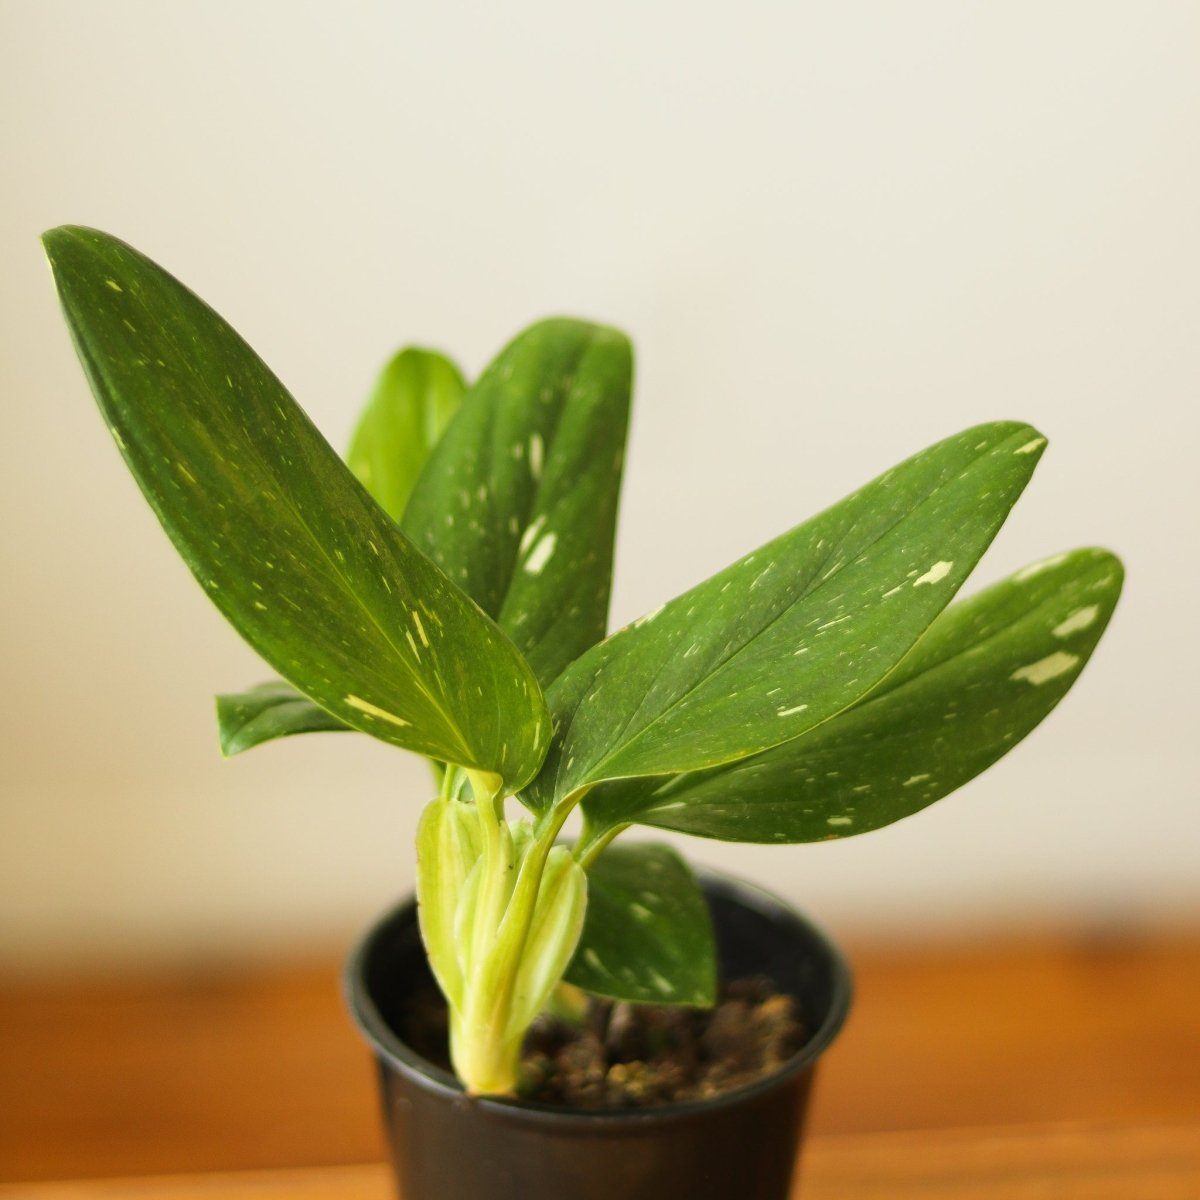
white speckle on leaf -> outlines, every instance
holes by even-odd
[[[535,433],[529,437],[529,464],[531,477],[536,480],[540,478],[542,468],[544,448],[542,439],[539,434]]]
[[[638,628],[654,620],[665,608],[665,604],[657,607],[644,615],[633,622],[633,627]]]
[[[430,644],[419,613],[415,610],[410,610],[417,633],[423,645],[428,648]]]
[[[750,590],[756,589],[760,583],[773,569],[776,564],[772,561],[760,572],[754,578],[750,586]]]
[[[652,919],[653,915],[651,911],[638,903],[632,903],[630,906],[630,911],[637,920],[644,922]]]
[[[534,520],[525,530],[520,540],[518,548],[519,553],[523,554],[527,551],[539,534],[545,522],[545,515],[543,514]]]
[[[796,714],[809,708],[807,704],[801,704],[791,707],[777,710],[777,715],[781,717],[785,717]]]
[[[1090,605],[1073,612],[1062,622],[1052,630],[1054,636],[1063,638],[1089,627],[1099,614],[1099,605]]]
[[[405,635],[412,652],[417,659],[420,660],[420,654],[412,634],[411,630],[406,630]]]
[[[822,631],[851,619],[851,614],[845,614],[818,626],[818,632]]]
[[[588,947],[583,951],[583,956],[586,962],[595,969],[599,971],[605,970],[604,966],[599,956],[594,949]]]
[[[127,448],[125,443],[118,429],[114,426],[110,426],[110,432],[119,449],[124,450]]]
[[[1080,661],[1079,656],[1061,651],[1056,652],[1036,662],[1020,668],[1009,677],[1014,681],[1026,681],[1036,687],[1069,671]]]
[[[554,552],[557,536],[553,533],[546,533],[532,548],[524,564],[524,569],[528,574],[539,575]]]
[[[828,817],[826,822],[829,826],[842,827],[852,825],[853,818],[845,815],[833,816]]]
[[[908,787],[913,786],[931,778],[928,773],[919,773],[911,776],[903,782],[902,787]]]
[[[1068,553],[1062,552],[1048,557],[1031,564],[1015,573],[1013,579],[1018,582],[1023,582],[1050,568],[1060,564],[1068,557]]]
[[[953,566],[953,561],[939,561],[931,566],[927,572],[914,580],[913,587],[927,584],[932,585],[944,579],[949,573]]]
[[[123,287],[115,280],[111,278],[105,278],[106,285],[111,289],[117,292],[123,292]]]
[[[353,695],[347,695],[344,699],[345,703],[368,716],[383,720],[401,727],[408,726],[409,722],[371,703]]]
[[[1028,454],[1038,449],[1046,444],[1046,438],[1039,436],[1022,445],[1013,452],[1016,454]]]
[[[651,981],[656,989],[663,995],[668,995],[672,993],[673,989],[669,981],[656,970],[651,969],[649,973]]]
[[[529,556],[524,563],[524,568],[529,575],[541,575],[541,570],[550,561],[550,557],[558,540],[558,534],[547,533],[529,552]]]

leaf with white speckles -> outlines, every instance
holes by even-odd
[[[698,882],[683,858],[667,845],[637,843],[608,846],[588,871],[588,907],[579,944],[565,978],[570,983],[597,995],[634,1002],[710,1007],[715,1001],[717,972],[715,943],[709,911]]]
[[[633,821],[724,840],[763,842],[801,842],[848,836],[876,829],[914,813],[969,781],[1009,751],[1047,716],[1077,679],[1107,625],[1122,589],[1121,562],[1106,551],[1088,548],[1061,555],[1037,572],[1024,570],[947,609],[895,671],[861,703],[804,736],[733,764],[666,780],[630,780],[601,786],[588,797],[589,818],[597,829]],[[1049,662],[1040,674],[1028,667]]]
[[[551,319],[531,326],[505,347],[469,391],[417,482],[403,517],[402,529],[509,634],[544,684],[604,635],[607,621],[614,537],[632,378],[632,353],[627,339],[615,330],[575,320]]]
[[[437,352],[411,347],[399,351],[384,367],[361,414],[346,457],[347,466],[391,518],[398,521],[426,459],[458,407],[466,383],[454,362]],[[282,681],[270,681],[241,694],[222,695],[217,698],[219,729],[223,754],[232,755],[268,741],[309,732],[345,731],[351,728]]]
[[[222,753],[231,756],[266,742],[301,733],[325,731],[349,731],[351,726],[323,710],[284,681],[273,681],[258,685],[240,693],[223,694],[216,697],[219,735]]]
[[[1026,484],[1040,455],[1040,448],[1016,453],[1040,435],[1027,424],[999,422],[967,430],[924,450],[835,505],[601,643],[572,664],[547,692],[556,731],[543,771],[521,799],[540,812],[603,780],[697,770],[745,757],[801,735],[865,696],[900,661],[952,597],[989,544]]]
[[[549,730],[538,680],[508,638],[410,542],[357,481],[264,363],[224,320],[166,272],[124,243],[97,231],[63,226],[44,237],[66,318],[87,377],[122,454],[169,536],[212,600],[247,641],[293,685],[343,722],[401,747],[498,775],[513,788],[530,779],[542,760]]]

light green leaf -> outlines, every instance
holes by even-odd
[[[461,1008],[463,997],[464,941],[459,937],[457,924],[469,890],[466,885],[482,853],[478,815],[473,806],[447,800],[435,800],[424,809],[417,831],[417,882],[418,912],[422,938],[433,971],[451,1007]],[[476,898],[477,888],[470,890],[471,899]]]
[[[416,484],[403,518],[402,529],[508,633],[544,684],[605,634],[610,589],[613,543],[631,387],[632,357],[628,340],[614,330],[574,320],[554,319],[533,325],[505,348],[470,389]]]
[[[947,609],[892,674],[858,705],[802,737],[736,763],[667,780],[630,780],[597,788],[584,803],[596,828],[633,821],[725,840],[761,842],[803,842],[847,836],[876,829],[922,809],[967,782],[1004,755],[1044,719],[1075,682],[1103,633],[1120,594],[1123,572],[1119,560],[1104,550],[1084,549],[1048,558]]]
[[[520,1037],[548,1002],[575,950],[583,923],[588,894],[588,880],[567,846],[557,846],[550,849],[540,884],[535,908],[513,987],[513,999],[505,1034],[506,1039]]]
[[[118,447],[174,544],[211,598],[240,633],[278,672],[325,710],[355,728],[425,755],[499,775],[514,788],[532,777],[542,760],[548,728],[538,682],[511,643],[398,529],[358,483],[263,362],[217,314],[150,260],[105,233],[67,226],[44,236],[70,330],[87,376]]]
[[[399,522],[414,485],[426,461],[458,407],[466,385],[455,363],[437,352],[409,347],[396,354],[383,370],[356,427],[346,459],[349,468],[392,519]]]
[[[243,692],[218,695],[216,699],[219,734],[222,753],[231,756],[271,740],[302,733],[320,731],[346,731],[351,727],[322,709],[282,680],[260,684]]]
[[[565,980],[591,993],[632,1002],[710,1007],[716,1000],[717,959],[710,914],[700,886],[683,858],[665,844],[609,845],[588,871],[588,906],[578,948]]]
[[[556,731],[544,768],[522,799],[538,812],[603,780],[700,769],[732,761],[796,737],[842,711],[872,689],[906,654],[956,591],[991,541],[1031,474],[1046,441],[1029,425],[1001,422],[969,429],[921,452],[840,502],[591,649],[566,671],[547,693]]]

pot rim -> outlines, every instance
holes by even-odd
[[[801,932],[813,950],[828,959],[831,982],[830,1002],[823,1021],[798,1051],[780,1069],[756,1081],[709,1098],[674,1102],[640,1109],[601,1108],[575,1109],[513,1098],[493,1096],[469,1097],[455,1077],[416,1053],[394,1033],[379,1011],[367,986],[367,965],[384,933],[402,915],[417,905],[413,895],[386,910],[369,928],[349,953],[343,976],[344,997],[356,1026],[380,1059],[427,1090],[455,1102],[468,1103],[499,1117],[520,1118],[553,1124],[583,1122],[596,1129],[608,1124],[657,1123],[735,1105],[776,1088],[814,1064],[843,1027],[852,1001],[853,983],[848,963],[830,936],[792,906],[768,890],[700,865],[694,871],[706,890],[715,890],[773,919],[783,918]]]

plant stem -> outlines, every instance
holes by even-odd
[[[598,834],[590,829],[585,815],[584,828],[573,850],[574,857],[585,870],[589,869],[599,856],[615,837],[629,827],[628,823],[609,827]]]
[[[569,810],[565,808],[540,823],[532,841],[524,847],[518,864],[498,794],[472,775],[484,844],[479,900],[475,910],[461,1014],[452,1014],[452,1056],[456,1071],[470,1094],[509,1094],[516,1088],[521,1044],[526,1030],[511,1028],[514,989],[537,903],[546,861]]]

